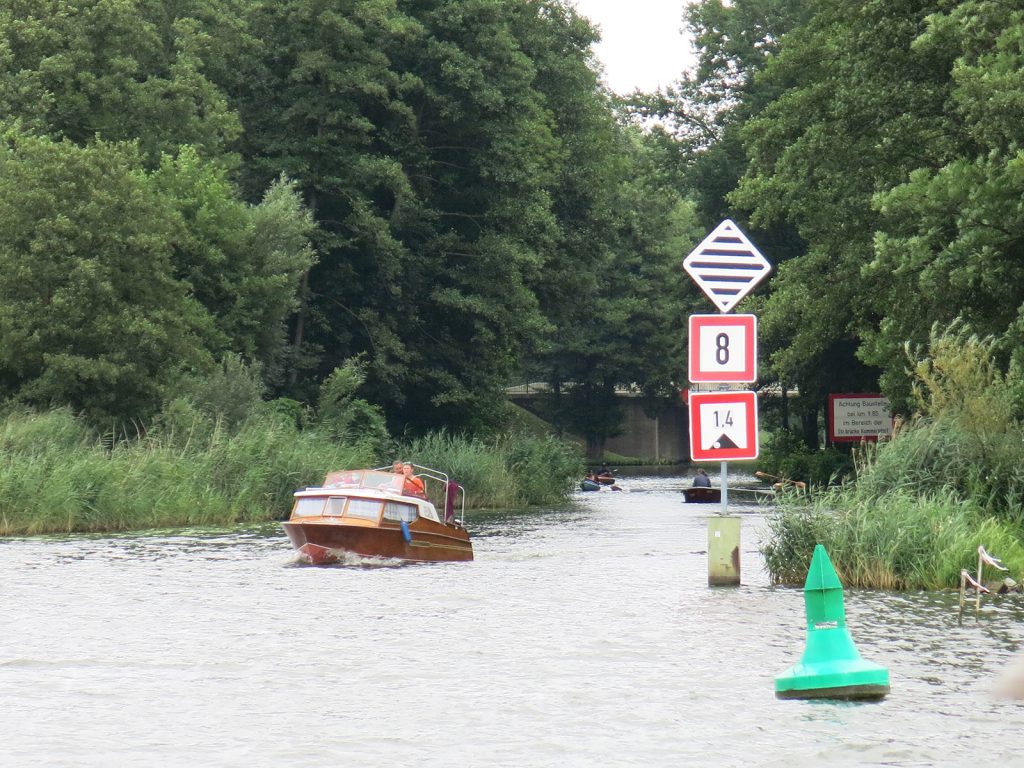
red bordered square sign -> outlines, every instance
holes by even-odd
[[[756,459],[759,454],[757,403],[756,393],[752,391],[700,392],[690,391],[689,396],[689,423],[691,460],[696,461],[723,461]]]
[[[690,315],[689,320],[689,382],[694,383],[721,383],[730,382],[751,383],[757,380],[756,316],[751,314],[739,315],[720,315]]]

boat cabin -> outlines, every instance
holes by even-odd
[[[421,518],[442,524],[436,507],[429,498],[421,498],[403,493],[405,478],[388,470],[367,469],[337,471],[327,474],[322,486],[306,488],[295,493],[295,500],[290,519],[323,518],[371,523],[389,522],[410,524]],[[461,492],[460,516],[457,522],[461,525],[464,517],[464,491],[454,483],[449,483],[446,475],[421,467],[424,471],[417,476],[423,479],[437,481],[428,487],[428,492],[440,497],[442,508],[451,510],[451,519],[447,522],[455,522],[453,495]]]

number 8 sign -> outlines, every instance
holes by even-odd
[[[689,381],[695,383],[744,382],[749,383],[756,381],[756,315],[719,315],[690,315],[689,320]]]

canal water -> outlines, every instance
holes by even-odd
[[[802,590],[771,587],[758,553],[766,510],[734,494],[732,511],[742,514],[742,585],[707,587],[707,518],[718,506],[683,504],[679,477],[648,475],[622,478],[623,492],[582,493],[558,510],[470,515],[476,561],[462,564],[320,567],[299,566],[279,526],[121,536],[7,540],[0,544],[0,766],[17,766],[560,766],[932,766],[1021,765],[1024,706],[994,699],[992,685],[1024,640],[1024,609],[1018,598],[985,599],[979,622],[972,613],[957,627],[955,594],[901,594],[845,590],[849,628],[863,657],[889,667],[892,692],[881,704],[776,701],[773,678],[800,658],[805,638]]]

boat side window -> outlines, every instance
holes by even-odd
[[[324,508],[324,499],[320,497],[313,497],[309,498],[301,498],[297,499],[292,513],[292,517],[321,516]]]
[[[352,517],[376,520],[380,513],[382,504],[379,500],[350,498],[346,513],[346,517]]]
[[[333,516],[337,517],[342,516],[345,507],[346,497],[330,497],[328,500],[326,509],[324,512],[324,516]]]
[[[386,520],[410,523],[414,522],[417,518],[417,508],[415,505],[397,502],[386,502],[384,509],[384,519]]]

